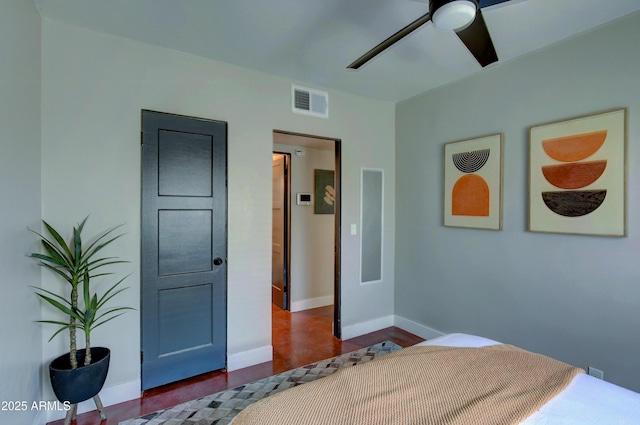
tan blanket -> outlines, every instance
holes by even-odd
[[[467,348],[432,346],[409,347],[367,363],[343,369],[327,377],[275,394],[249,406],[234,419],[233,425],[349,425],[353,424],[418,425],[479,425],[518,424],[532,414],[569,384],[575,375],[584,371],[553,359],[507,345],[496,345],[482,348]]]

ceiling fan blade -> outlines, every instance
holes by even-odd
[[[498,4],[511,0],[479,0],[479,8],[483,8],[497,4]]]
[[[456,32],[458,36],[482,67],[484,67],[498,60],[498,58],[493,44],[487,27],[481,12],[481,10],[478,10],[475,19],[470,25],[463,29]]]
[[[430,14],[426,12],[426,14],[417,19],[388,38],[373,48],[348,66],[347,69],[358,69],[379,54],[388,48],[416,30],[431,20]]]

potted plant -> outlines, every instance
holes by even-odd
[[[68,282],[70,286],[61,294],[43,288],[35,287],[36,295],[48,304],[69,317],[68,321],[56,320],[42,320],[38,322],[58,325],[58,330],[54,332],[49,341],[68,328],[70,341],[69,353],[54,359],[49,366],[52,387],[59,400],[73,405],[93,397],[102,417],[102,406],[97,395],[105,382],[109,364],[110,349],[102,347],[91,347],[91,331],[122,314],[131,307],[110,307],[106,304],[118,294],[126,289],[118,287],[128,276],[119,280],[100,295],[92,290],[91,285],[94,278],[113,274],[105,271],[104,267],[125,262],[115,257],[106,257],[98,255],[104,248],[122,236],[123,234],[113,235],[118,226],[102,233],[90,243],[84,245],[81,234],[88,216],[74,228],[71,240],[67,243],[57,230],[43,220],[43,224],[50,237],[45,236],[31,229],[39,238],[45,253],[30,253],[30,257],[39,260],[39,264]],[[77,328],[85,334],[85,348],[78,350],[76,336]]]

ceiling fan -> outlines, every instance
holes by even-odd
[[[505,2],[510,0],[429,0],[429,11],[376,46],[352,63],[347,68],[356,70],[391,46],[430,21],[439,29],[446,30],[453,30],[483,68],[484,67],[498,60],[492,40],[480,9],[493,5]]]

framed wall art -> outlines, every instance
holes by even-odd
[[[626,165],[627,109],[623,108],[530,127],[529,231],[608,236],[626,236]]]
[[[461,227],[496,230],[502,230],[502,180],[503,158],[503,134],[494,134],[488,136],[448,143],[444,147],[444,226]]]
[[[315,214],[333,214],[334,212],[335,193],[334,188],[334,171],[332,170],[314,169],[314,175],[315,181],[314,185],[315,189]]]

